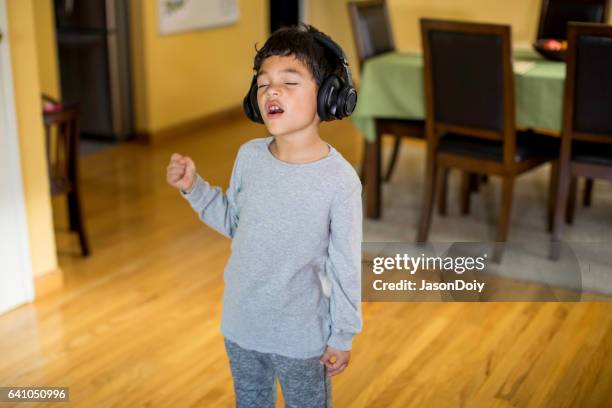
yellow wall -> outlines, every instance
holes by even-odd
[[[9,32],[15,97],[24,189],[28,222],[30,251],[32,260],[33,274],[36,277],[55,270],[57,266],[51,207],[41,112],[40,89],[37,67],[36,35],[34,28],[33,0],[7,0]]]
[[[420,0],[387,0],[396,47],[401,51],[411,51],[420,50],[421,42],[419,24],[418,19],[423,17],[497,23],[512,25],[513,43],[522,45],[531,43],[535,37],[539,18],[541,0]],[[309,22],[324,32],[330,35],[342,45],[352,66],[357,68],[357,62],[346,4],[349,0],[308,0],[310,5],[309,16]],[[358,69],[353,68],[354,75],[357,81],[359,77]],[[608,21],[612,22],[612,14]]]
[[[162,36],[158,33],[157,1],[132,0],[131,7],[132,14],[133,64],[137,125],[139,131],[154,132],[237,106],[242,100],[250,84],[255,42],[261,47],[267,36],[268,19],[267,0],[239,0],[239,20],[237,24],[206,30]]]
[[[60,100],[60,87],[58,67],[57,50],[55,36],[55,24],[53,6],[53,0],[34,0],[34,17],[37,48],[38,68],[41,92]]]

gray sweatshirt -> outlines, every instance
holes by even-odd
[[[229,187],[225,194],[221,188],[211,186],[199,176],[191,193],[182,193],[203,222],[220,233],[232,239],[230,256],[224,271],[224,288],[221,333],[244,348],[296,358],[308,358],[322,355],[327,345],[343,350],[350,350],[353,336],[362,330],[361,292],[362,187],[354,168],[329,144],[330,151],[326,157],[310,163],[294,164],[277,159],[268,148],[274,137],[252,139],[241,146],[234,164]]]

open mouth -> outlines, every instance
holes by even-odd
[[[280,117],[284,112],[284,110],[279,106],[275,104],[271,104],[267,106],[267,114],[268,118],[272,119]]]

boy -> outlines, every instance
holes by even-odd
[[[278,376],[287,407],[331,407],[331,377],[340,373],[348,366],[353,336],[361,331],[361,256],[362,218],[361,183],[354,169],[335,149],[320,138],[318,131],[320,121],[342,118],[351,114],[356,99],[345,58],[340,48],[328,37],[311,26],[303,25],[276,30],[257,53],[254,64],[255,76],[245,102],[245,111],[251,119],[265,124],[270,136],[251,140],[240,147],[226,194],[218,187],[212,187],[197,174],[195,165],[189,157],[173,154],[167,170],[167,182],[181,191],[203,222],[232,240],[232,252],[224,273],[224,293],[221,329],[230,364],[238,407],[274,407],[276,396],[275,378]]]

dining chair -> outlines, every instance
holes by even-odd
[[[395,47],[391,24],[385,0],[371,0],[369,1],[352,1],[347,3],[350,19],[352,32],[358,59],[360,72],[363,73],[363,64],[367,59],[386,52],[395,51]],[[394,141],[393,150],[384,177],[384,181],[389,181],[394,170],[401,145],[402,137],[410,137],[424,140],[424,120],[395,119],[391,118],[380,118],[375,121],[377,130],[381,134],[393,135]],[[364,140],[361,173],[360,177],[363,183],[365,179],[366,148]]]
[[[537,34],[537,39],[561,39],[565,40],[567,37],[567,23],[571,21],[578,22],[607,23],[610,0],[542,0],[539,23]]]
[[[558,159],[558,172],[554,215],[551,240],[558,243],[562,236],[562,219],[565,206],[558,203],[565,203],[572,183],[576,182],[576,177],[598,178],[612,180],[612,116],[610,112],[612,101],[612,26],[600,24],[578,23],[568,23],[568,47],[566,61],[566,73],[560,155]],[[551,250],[552,257],[556,259],[560,253]]]
[[[420,222],[416,242],[426,242],[428,238],[435,196],[435,183],[438,176],[444,181],[446,172],[452,168],[460,169],[465,174],[471,173],[500,176],[502,180],[501,205],[496,233],[493,260],[499,262],[503,253],[503,243],[507,240],[511,213],[514,182],[518,176],[556,157],[558,149],[554,138],[547,138],[530,131],[520,132],[516,130],[515,111],[514,77],[512,67],[511,26],[426,19],[421,19],[420,24],[424,54],[424,67],[426,106],[426,165]],[[442,201],[446,198],[442,188]]]
[[[606,23],[608,18],[610,0],[542,0],[539,23],[537,34],[537,39],[550,38],[563,39],[567,39],[567,23],[571,21],[578,22]],[[576,203],[577,187],[577,180],[570,183],[566,215],[566,222],[570,225],[573,221]],[[587,177],[585,184],[583,195],[583,205],[588,208],[592,203],[593,186],[593,180]]]
[[[83,216],[79,178],[79,164],[78,160],[79,146],[79,110],[77,106],[64,106],[59,110],[43,112],[46,141],[47,162],[49,170],[51,196],[66,194],[67,200],[70,230],[77,232],[83,256],[89,256],[91,253],[89,245]]]

